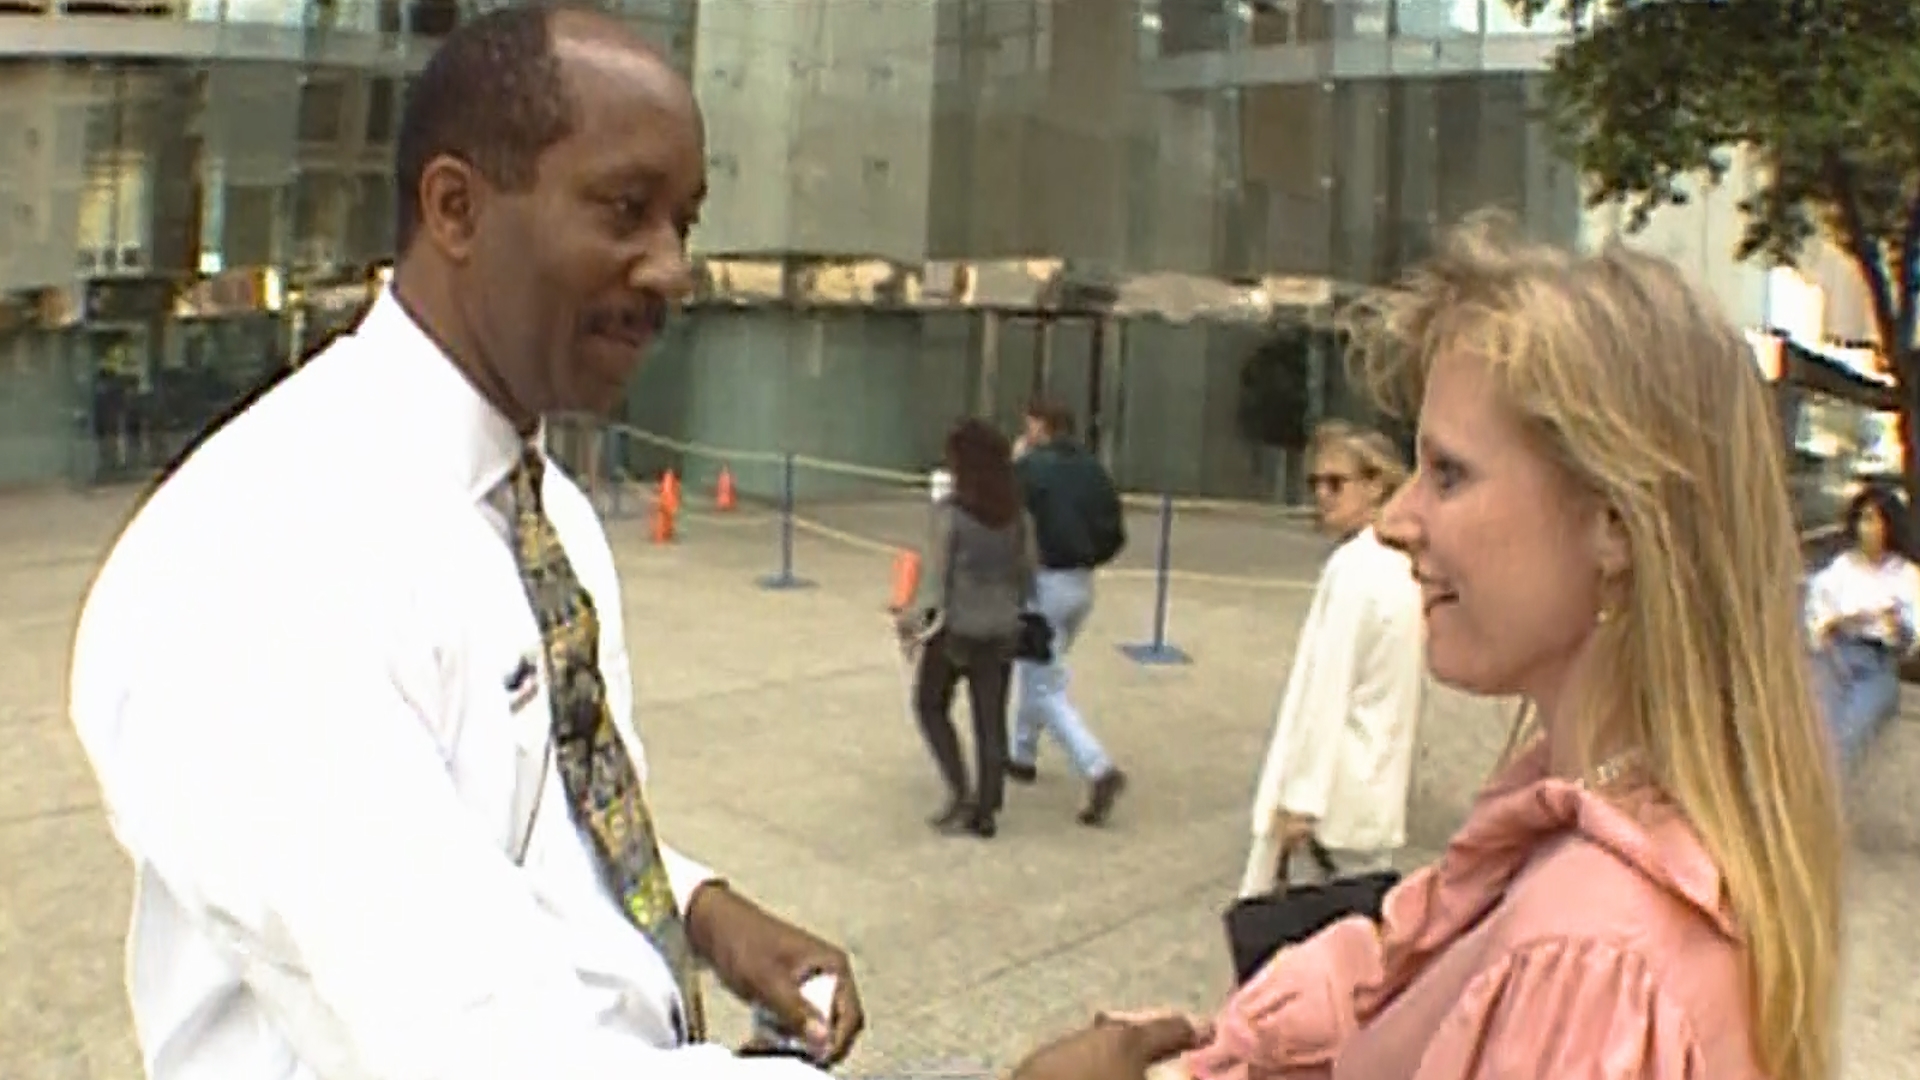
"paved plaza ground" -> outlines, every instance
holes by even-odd
[[[1091,831],[1072,821],[1080,790],[1050,749],[1037,788],[1013,790],[1000,838],[991,844],[935,837],[921,822],[939,798],[932,770],[907,719],[881,616],[890,569],[884,552],[831,534],[910,541],[916,526],[911,506],[808,508],[820,528],[800,530],[796,566],[816,587],[780,593],[755,586],[776,559],[771,520],[755,512],[688,515],[677,545],[651,546],[637,518],[613,522],[658,812],[668,835],[771,906],[845,944],[854,957],[872,1026],[848,1073],[934,1066],[1004,1066],[1034,1040],[1083,1021],[1095,1007],[1173,1004],[1206,1010],[1222,996],[1228,972],[1217,916],[1239,877],[1248,795],[1307,593],[1322,546],[1285,520],[1196,513],[1180,518],[1171,639],[1196,658],[1189,667],[1138,668],[1114,648],[1144,636],[1152,609],[1151,516],[1138,518],[1126,573],[1109,576],[1075,666],[1077,696],[1135,782],[1110,828]],[[62,709],[67,653],[77,603],[131,496],[115,493],[0,496],[0,1080],[134,1080],[140,1075],[120,982],[129,877]],[[1920,861],[1920,723],[1900,723],[1857,784],[1846,1028],[1848,1080],[1920,1078],[1920,935],[1910,911]],[[1506,732],[1490,704],[1445,698],[1424,725],[1414,816],[1417,847],[1430,854],[1456,822]],[[1266,584],[1203,580],[1196,573],[1264,576]],[[720,1014],[720,1035],[743,1031],[739,1009]]]

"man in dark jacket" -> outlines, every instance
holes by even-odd
[[[1020,661],[1018,665],[1018,700],[1008,766],[1009,777],[1024,784],[1035,781],[1039,734],[1044,727],[1067,751],[1090,790],[1078,820],[1092,826],[1105,822],[1126,782],[1067,695],[1066,655],[1093,607],[1093,571],[1116,556],[1125,544],[1124,512],[1109,472],[1075,439],[1073,412],[1052,403],[1035,403],[1028,411],[1017,471],[1033,523],[1038,557],[1034,607],[1052,631],[1051,661]]]

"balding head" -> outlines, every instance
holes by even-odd
[[[493,11],[457,29],[431,60],[408,104],[398,155],[401,259],[395,274],[395,292],[489,399],[524,432],[554,412],[608,411],[617,401],[670,306],[692,288],[686,243],[706,193],[704,131],[689,86],[656,49],[620,20],[588,10],[514,7]]]
[[[441,154],[461,158],[502,189],[519,191],[531,184],[539,155],[568,134],[574,123],[573,82],[584,72],[616,66],[632,73],[645,72],[665,98],[681,97],[691,107],[691,88],[662,53],[625,23],[596,9],[537,4],[497,8],[462,24],[444,40],[410,88],[395,146],[396,251],[404,253],[412,242],[420,219],[420,182],[428,164]]]

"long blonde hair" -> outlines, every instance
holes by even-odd
[[[1798,596],[1803,567],[1785,482],[1782,444],[1772,396],[1742,335],[1669,262],[1617,246],[1586,257],[1520,241],[1504,217],[1481,215],[1446,237],[1435,257],[1397,290],[1372,296],[1352,310],[1354,372],[1389,408],[1408,416],[1421,399],[1432,362],[1443,349],[1463,346],[1485,357],[1499,392],[1550,456],[1616,513],[1630,545],[1631,571],[1594,644],[1599,673],[1581,710],[1576,761],[1592,770],[1604,744],[1638,750],[1649,776],[1686,816],[1722,873],[1726,900],[1742,931],[1756,1055],[1773,1080],[1828,1080],[1833,1059],[1839,970],[1844,833],[1831,752],[1810,688]]]

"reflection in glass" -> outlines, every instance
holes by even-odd
[[[1440,225],[1437,178],[1439,146],[1436,88],[1438,79],[1395,79],[1388,83],[1391,95],[1389,145],[1391,179],[1383,215],[1394,236],[1386,277],[1397,277],[1405,268],[1429,255],[1432,236]]]
[[[290,263],[294,269],[323,273],[332,269],[343,261],[347,213],[354,188],[350,178],[332,170],[314,166],[303,170],[294,184],[293,236],[294,246]]]
[[[403,30],[408,33],[430,37],[443,37],[452,31],[462,17],[462,5],[454,0],[405,0]]]
[[[1439,129],[1437,163],[1437,208],[1442,221],[1454,221],[1485,207],[1500,207],[1524,216],[1528,118],[1526,114],[1524,76],[1514,74],[1443,80],[1436,86],[1436,120]]]
[[[1241,91],[1240,157],[1244,171],[1242,201],[1244,230],[1259,237],[1267,271],[1323,275],[1330,267],[1334,149],[1333,83],[1252,85]]]
[[[715,183],[734,188],[755,173],[786,177],[765,229],[748,199],[724,214],[737,235],[827,245],[884,233],[903,259],[1062,259],[1095,273],[1176,271],[1209,276],[1298,275],[1356,285],[1389,280],[1424,253],[1435,226],[1490,204],[1518,211],[1532,229],[1562,241],[1578,229],[1578,191],[1527,117],[1528,85],[1517,73],[1385,78],[1396,63],[1472,65],[1479,31],[1522,32],[1503,0],[926,0],[920,23],[841,20],[821,43],[785,23],[706,37],[700,62],[766,85],[740,92],[712,152]],[[388,165],[404,96],[403,52],[357,34],[438,36],[499,0],[183,0],[187,18],[244,27],[262,59],[118,61],[64,68],[44,109],[0,109],[0,141],[37,122],[51,162],[7,174],[52,177],[26,208],[45,220],[0,218],[7,243],[26,232],[35,249],[7,266],[36,285],[110,276],[179,290],[195,271],[240,283],[250,268],[286,270],[307,328],[266,310],[172,330],[157,316],[117,313],[112,330],[76,331],[76,357],[110,357],[128,372],[105,460],[128,463],[158,414],[138,403],[149,355],[166,371],[202,371],[326,331],[348,316],[320,302],[330,285],[347,289],[390,252],[394,192]],[[692,312],[649,386],[672,404],[640,425],[661,430],[727,421],[746,367],[719,392],[708,361],[733,355],[817,365],[821,387],[865,387],[880,404],[898,397],[868,356],[925,358],[912,398],[942,416],[983,404],[1011,418],[1037,386],[1091,406],[1096,382],[1116,406],[1115,446],[1134,483],[1224,494],[1272,492],[1273,476],[1229,423],[1245,328],[1115,319],[1109,369],[1091,363],[1091,322],[1040,318],[1029,309],[992,316],[954,313],[936,335],[934,316]],[[768,401],[766,430],[876,463],[919,435],[893,430],[847,443],[813,429],[848,409]],[[696,0],[607,0],[606,6],[692,68]],[[821,10],[852,0],[794,0]],[[1552,18],[1525,33],[1558,32]]]
[[[120,270],[119,253],[124,246],[143,250],[147,243],[146,228],[150,213],[150,180],[144,158],[138,155],[129,155],[125,158],[97,160],[88,167],[80,195],[77,269],[87,272]]]
[[[397,134],[401,106],[404,100],[400,80],[392,77],[374,77],[369,84],[365,136],[367,143],[379,146],[390,145]]]
[[[258,266],[279,264],[283,247],[280,240],[286,195],[283,187],[243,184],[232,184],[225,188],[223,224],[219,239],[222,262],[225,266]]]
[[[1254,5],[1248,0],[1141,0],[1139,16],[1143,45],[1140,55],[1143,59],[1230,50],[1245,38],[1253,17]]]
[[[391,174],[385,171],[362,173],[357,177],[349,219],[347,251],[347,262],[354,265],[364,265],[389,257],[393,249],[394,200],[395,190]]]
[[[1433,40],[1478,36],[1481,31],[1484,10],[1491,5],[1503,5],[1505,0],[1396,0],[1395,31],[1397,37]]]
[[[303,0],[187,0],[187,18],[193,21],[231,23],[299,28],[305,25],[309,4]]]
[[[1529,23],[1523,23],[1520,18],[1504,0],[1484,0],[1484,20],[1487,35],[1516,35],[1555,36],[1567,33],[1570,26],[1565,0],[1554,0],[1542,14]]]
[[[345,132],[345,108],[349,75],[341,71],[315,70],[308,72],[300,89],[297,124],[297,138],[301,144],[330,144],[339,141]]]

